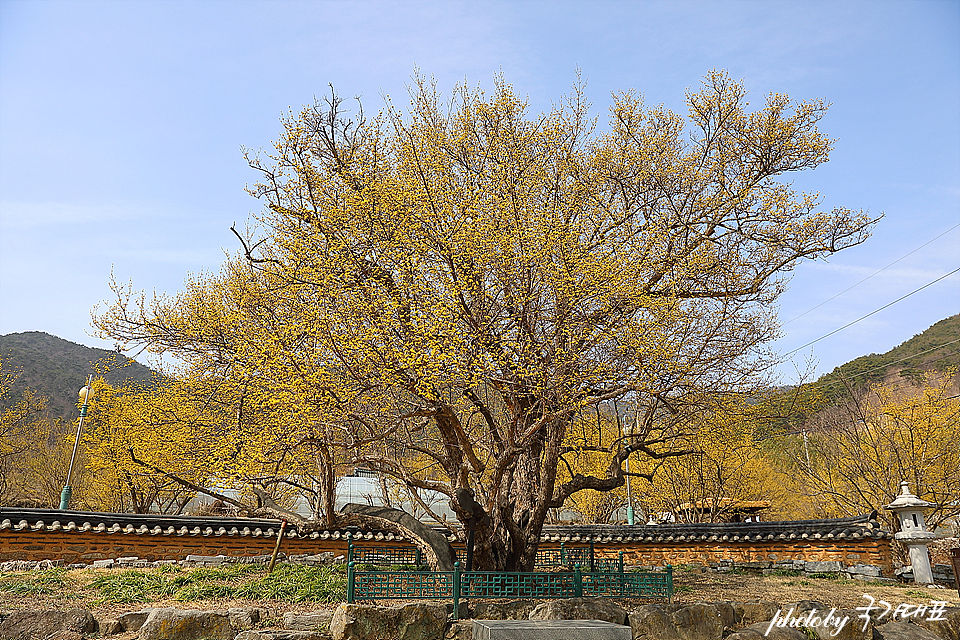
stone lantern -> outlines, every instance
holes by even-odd
[[[901,484],[901,493],[892,503],[882,508],[894,512],[899,521],[901,531],[895,534],[895,538],[907,547],[912,566],[915,583],[919,585],[934,584],[926,543],[939,537],[934,533],[927,530],[924,521],[923,510],[935,506],[934,504],[923,500],[910,492],[908,482],[904,480]]]

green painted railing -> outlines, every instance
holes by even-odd
[[[535,569],[549,569],[557,567],[579,568],[584,571],[597,572],[623,572],[623,553],[619,552],[617,558],[598,558],[595,554],[594,545],[592,541],[588,547],[574,547],[568,548],[562,543],[559,549],[542,549],[537,552]],[[385,565],[424,565],[421,550],[414,547],[375,547],[357,546],[351,539],[348,545],[347,562],[356,562],[360,564]],[[458,561],[464,562],[465,549],[455,549]]]
[[[585,597],[661,598],[672,601],[673,593],[672,566],[668,565],[663,572],[582,572],[576,567],[573,572],[507,572],[461,571],[459,561],[452,572],[398,572],[356,571],[354,562],[349,562],[348,569],[347,602],[393,599],[413,600],[418,599],[453,600],[455,618],[458,614],[460,600],[474,598],[496,599],[507,598],[551,599]]]
[[[348,562],[356,562],[362,564],[391,565],[423,565],[421,550],[414,547],[358,547],[351,541],[348,546]]]
[[[617,559],[607,558],[596,558],[593,541],[588,547],[577,547],[567,548],[563,542],[559,549],[542,549],[537,551],[536,562],[536,568],[567,567],[578,567],[582,570],[587,570],[591,572],[623,572],[623,553],[619,551]]]
[[[373,547],[357,546],[351,540],[348,545],[348,551],[347,562],[355,562],[359,564],[384,565],[425,565],[420,548],[411,547]],[[454,549],[457,561],[462,561],[465,556],[465,549]]]

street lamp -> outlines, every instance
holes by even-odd
[[[59,510],[68,510],[72,492],[72,488],[70,484],[72,474],[78,449],[84,417],[86,416],[90,400],[94,394],[91,384],[93,375],[89,375],[87,383],[79,392],[79,397],[83,404],[80,409],[80,416],[76,433],[75,442],[72,454],[65,485],[62,491]]]
[[[627,517],[628,525],[634,525],[634,514],[631,482],[630,469],[630,453],[629,452],[625,460],[626,482],[628,494]],[[634,436],[639,434],[639,410],[633,425],[628,424],[624,426],[623,432],[628,441],[628,447]]]

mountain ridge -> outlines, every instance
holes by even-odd
[[[0,411],[18,402],[26,389],[31,389],[47,398],[47,410],[52,419],[71,420],[79,414],[76,405],[78,391],[85,383],[88,375],[101,376],[110,384],[116,386],[129,381],[149,381],[154,373],[150,368],[117,352],[82,345],[40,331],[20,332],[0,336],[0,355],[3,372],[18,375],[9,394],[0,400]]]
[[[117,352],[82,345],[39,331],[0,335],[0,355],[3,371],[20,374],[8,396],[0,399],[0,411],[13,405],[28,388],[47,397],[49,415],[66,421],[77,416],[76,398],[88,375],[103,376],[111,385],[120,385],[127,381],[147,381],[154,375],[153,370]],[[960,314],[943,319],[883,354],[870,353],[852,360],[819,377],[813,384],[823,389],[829,397],[839,397],[848,386],[862,388],[884,380],[894,368],[902,377],[915,377],[924,371],[933,370],[944,371],[952,367],[960,367]]]

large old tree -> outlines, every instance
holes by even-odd
[[[415,78],[408,112],[390,106],[369,118],[334,95],[288,118],[273,152],[247,158],[261,178],[250,190],[265,209],[241,240],[242,250],[219,274],[195,278],[180,295],[148,301],[118,287],[118,301],[95,319],[105,336],[178,357],[194,379],[215,380],[232,394],[236,419],[220,426],[216,474],[291,481],[298,474],[270,461],[311,459],[328,489],[338,463],[361,465],[398,480],[414,493],[431,489],[448,495],[462,523],[477,527],[476,568],[531,569],[547,512],[581,490],[610,490],[624,485],[623,460],[633,451],[654,458],[675,455],[668,441],[708,400],[747,389],[771,361],[762,347],[777,335],[773,304],[795,264],[861,243],[873,222],[860,211],[819,209],[818,195],[793,192],[784,176],[825,163],[832,143],[816,127],[826,108],[821,101],[793,102],[778,93],[750,112],[742,85],[715,71],[689,96],[686,118],[661,107],[647,108],[633,92],[614,95],[608,127],[597,128],[578,89],[548,113],[532,114],[510,86],[499,80],[492,95],[461,86],[443,103],[431,83]],[[570,429],[587,413],[614,399],[629,407],[640,433],[632,438],[570,438]],[[607,463],[591,474],[570,462],[584,448],[606,451]],[[323,516],[335,520],[328,491]],[[258,458],[243,468],[245,455]]]

